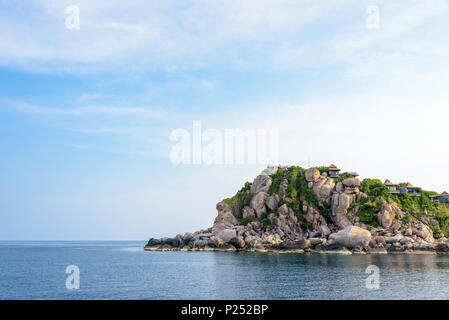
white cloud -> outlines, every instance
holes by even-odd
[[[63,116],[75,116],[79,117],[90,116],[102,116],[125,117],[136,116],[149,119],[156,118],[161,118],[165,116],[165,112],[143,108],[133,107],[121,107],[99,106],[88,106],[73,108],[58,108],[43,106],[38,106],[20,102],[13,102],[8,104],[15,109],[26,113],[42,115]]]
[[[307,0],[301,1],[284,0],[280,1],[260,0],[247,1],[227,0],[214,1],[194,0],[181,2],[172,0],[123,2],[119,1],[77,1],[81,14],[81,29],[68,31],[65,27],[65,7],[72,2],[36,0],[27,5],[17,4],[11,6],[11,10],[0,13],[0,28],[5,31],[0,40],[0,64],[42,72],[65,71],[76,73],[126,69],[136,71],[160,69],[172,72],[182,67],[190,69],[205,66],[225,66],[229,68],[248,68],[260,70],[305,67],[343,63],[355,64],[363,62],[370,49],[376,48],[388,56],[406,50],[406,46],[400,47],[401,41],[396,44],[388,41],[402,37],[412,30],[423,25],[447,9],[447,0],[389,2],[378,1],[381,17],[381,29],[375,32],[365,29],[366,5],[356,0],[344,0],[321,3]],[[438,44],[440,48],[447,48],[446,44]]]
[[[120,154],[127,155],[142,157],[147,157],[151,158],[156,157],[163,157],[164,155],[150,150],[146,151],[139,148],[135,148],[127,147],[121,148],[113,146],[90,145],[86,145],[74,144],[73,147],[86,150],[103,152]]]

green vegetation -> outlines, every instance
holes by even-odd
[[[334,178],[335,183],[343,182],[346,178],[347,179],[353,178],[353,175],[349,173],[345,172],[343,173],[341,173],[339,177],[335,179]]]
[[[250,190],[252,183],[248,182],[246,182],[243,188],[240,189],[233,197],[229,198],[223,200],[224,203],[228,204],[231,208],[235,217],[239,219],[241,219],[241,212],[244,206],[251,201],[252,197],[252,195],[246,193]]]
[[[439,238],[441,234],[441,230],[440,230],[439,226],[428,225],[430,226],[428,227],[432,230],[433,234],[434,239],[435,238]]]
[[[315,194],[312,189],[311,190],[308,186],[308,182],[306,180],[305,175],[302,175],[298,180],[297,178],[298,184],[298,190],[299,188],[301,194],[307,202],[308,203],[317,208],[318,208],[318,201]]]
[[[410,221],[415,220],[417,219],[410,214],[406,214],[403,219],[404,223],[407,223],[405,224],[412,222]]]
[[[331,214],[331,209],[330,205],[326,202],[323,202],[321,205],[320,212],[322,216],[323,216],[327,223],[332,223]]]
[[[254,196],[254,195],[249,193],[245,195],[243,201],[243,206],[249,206],[250,203]]]
[[[439,224],[440,229],[442,233],[445,237],[449,237],[449,209],[447,205],[441,205],[438,211],[436,212],[435,217]]]
[[[264,213],[262,213],[260,218],[259,221],[266,227],[271,225],[271,223],[269,219],[268,218],[268,213],[266,212]]]
[[[353,203],[355,202],[351,203],[348,209],[348,212],[354,209],[355,207],[355,203]]]
[[[258,220],[253,216],[249,216],[245,217],[242,221],[242,223],[245,227],[248,223]]]
[[[389,190],[380,180],[376,179],[364,179],[361,184],[360,190],[365,193],[370,197],[375,197],[386,200],[386,201],[390,200],[390,195]]]
[[[285,177],[286,170],[284,169],[279,169],[273,174],[272,179],[272,183],[267,193],[270,195],[270,196],[275,194],[278,193],[280,185],[281,185]]]
[[[286,192],[286,197],[293,199],[296,199],[298,194],[297,189],[297,181],[298,175],[300,171],[300,167],[293,166],[288,168],[287,178],[288,184],[289,182]]]
[[[316,167],[316,169],[320,171],[320,174],[324,173],[322,172],[327,172],[329,169],[330,168],[326,166],[322,166],[320,167]]]
[[[361,198],[359,202],[360,204],[360,208],[358,212],[358,215],[360,222],[364,223],[373,227],[377,227],[378,225],[377,220],[376,218],[381,206],[381,203],[377,203],[373,202],[370,198]]]
[[[360,221],[371,225],[378,224],[375,220],[375,212],[379,210],[372,201],[376,198],[382,199],[388,202],[392,201],[397,203],[401,210],[407,213],[402,222],[407,223],[417,219],[410,213],[420,216],[425,214],[430,215],[435,217],[439,224],[439,226],[429,226],[432,230],[435,237],[442,235],[449,236],[449,207],[445,204],[436,203],[431,200],[430,196],[439,194],[432,191],[419,190],[422,196],[412,196],[406,193],[395,195],[390,194],[388,188],[384,186],[380,180],[374,179],[365,179],[361,185],[361,191],[368,195],[368,200],[361,200],[366,201],[363,206],[361,206],[359,214]],[[407,183],[400,183],[400,187],[404,187]],[[366,221],[371,223],[364,222]]]
[[[438,207],[438,203],[434,203],[429,197],[433,192],[422,191],[421,197],[415,196],[411,196],[405,193],[398,196],[394,196],[390,197],[391,200],[397,203],[403,211],[408,212],[412,212],[418,214],[422,214],[426,211],[429,214],[435,214],[441,209]]]

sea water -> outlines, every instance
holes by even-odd
[[[0,299],[449,299],[449,255],[422,254],[376,255],[300,254],[209,252],[147,252],[143,250],[146,241],[106,242],[93,241],[77,242],[0,242]],[[75,276],[66,267],[75,266],[78,270],[79,290],[67,284],[69,278]]]

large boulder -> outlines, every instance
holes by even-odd
[[[245,242],[243,238],[241,237],[234,237],[229,240],[229,243],[238,249],[245,247]]]
[[[260,218],[261,214],[266,212],[265,201],[268,196],[267,193],[263,192],[259,192],[253,197],[250,203],[250,207],[254,210],[257,218]]]
[[[343,181],[343,184],[345,187],[354,188],[360,187],[360,180],[357,178],[348,178]]]
[[[278,210],[279,216],[287,216],[289,212],[289,207],[285,204],[283,204]]]
[[[219,202],[216,207],[218,214],[214,221],[214,223],[212,229],[212,234],[216,234],[225,229],[228,229],[233,227],[234,226],[239,224],[238,220],[237,220],[233,214],[232,210],[229,205],[224,202]]]
[[[308,240],[299,240],[295,241],[285,241],[279,244],[279,248],[283,250],[302,250],[308,248],[310,245],[310,241]]]
[[[396,216],[396,211],[394,207],[390,204],[387,203],[383,204],[377,216],[378,223],[384,228],[388,228],[392,226],[393,223]]]
[[[151,238],[146,245],[146,246],[150,247],[154,246],[158,246],[158,245],[162,244],[162,241],[158,239],[152,238]]]
[[[433,232],[430,228],[430,227],[426,225],[421,222],[414,222],[413,231],[414,234],[416,234],[416,236],[423,239],[424,241],[429,242],[434,242]]]
[[[339,193],[343,193],[345,189],[343,183],[340,182],[336,184],[336,192]]]
[[[338,200],[338,207],[342,209],[347,210],[350,206],[352,202],[352,197],[349,195],[345,193],[343,193],[339,195]]]
[[[348,248],[352,249],[353,248],[368,247],[371,239],[371,233],[368,231],[359,227],[354,226],[350,226],[338,232],[335,237],[334,241],[339,244],[343,245]]]
[[[184,234],[184,243],[187,244],[188,244],[193,241],[197,240],[197,238],[199,238],[192,233],[188,232]]]
[[[279,195],[281,198],[281,199],[285,200],[286,192],[288,187],[288,183],[289,184],[287,179],[284,179],[281,184],[279,188],[279,192],[278,190]]]
[[[267,200],[266,198],[265,203],[268,209],[270,210],[274,210],[278,208],[278,203],[279,205],[280,198],[278,194],[274,194],[274,195],[267,197]]]
[[[334,189],[335,185],[335,183],[333,179],[325,177],[321,177],[313,184],[312,188],[317,198],[322,201],[327,201],[330,197]]]
[[[232,239],[237,237],[237,234],[235,230],[231,229],[225,229],[218,233],[216,237],[220,239],[224,242],[228,242]]]
[[[249,216],[253,216],[254,217],[256,216],[255,213],[254,209],[250,207],[246,206],[245,206],[242,211],[242,218],[244,219]]]
[[[251,194],[256,194],[262,192],[267,192],[269,189],[272,183],[272,179],[266,174],[260,174],[260,175],[256,177],[256,178],[251,186],[250,190]]]
[[[320,176],[320,171],[318,169],[314,168],[311,168],[307,170],[305,176],[307,181],[310,182],[314,182],[318,180]]]
[[[347,227],[352,225],[352,224],[347,218],[347,210],[349,207],[349,195],[347,195],[343,193],[341,194],[334,192],[331,198],[332,212],[331,217],[332,215],[332,221],[337,225],[339,229],[343,229]],[[342,203],[340,206],[340,196],[342,196]]]

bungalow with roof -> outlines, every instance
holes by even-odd
[[[348,172],[348,174],[349,174],[354,178],[358,177],[360,175],[358,173],[354,172]]]
[[[328,173],[329,177],[334,178],[338,178],[340,175],[340,171],[342,170],[338,168],[333,164],[331,164],[328,169]]]
[[[392,183],[388,178],[384,183],[384,184],[388,189],[390,194],[397,194],[397,195],[401,193],[399,189],[400,186],[397,184]]]
[[[401,195],[402,194],[406,193],[412,196],[421,196],[421,188],[413,186],[410,182],[406,182],[408,183],[403,187],[400,188]]]
[[[446,192],[443,192],[440,196],[439,201],[442,203],[449,203],[449,193],[445,191]]]
[[[441,195],[434,195],[430,196],[430,199],[435,202],[437,202],[449,204],[449,192],[448,194],[445,190]]]

